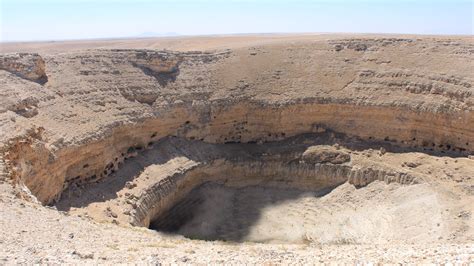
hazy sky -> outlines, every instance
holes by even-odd
[[[176,33],[184,35],[249,33],[290,32],[346,32],[391,33],[447,34],[473,34],[473,0],[312,0],[192,0],[104,0],[100,1],[86,0],[0,0],[1,41],[58,40],[73,39],[120,37],[131,37],[146,33]]]

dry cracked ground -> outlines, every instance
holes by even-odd
[[[183,263],[225,263],[306,264],[340,262],[351,263],[474,263],[474,41],[472,37],[375,35],[314,35],[256,35],[1,44],[0,61],[0,264],[35,263]]]

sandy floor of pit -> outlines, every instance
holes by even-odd
[[[198,239],[215,239],[272,243],[299,243],[312,242],[325,244],[370,243],[382,244],[393,241],[435,241],[447,234],[443,219],[444,207],[437,194],[426,184],[403,186],[376,181],[365,187],[358,189],[347,183],[340,186],[331,191],[307,192],[291,189],[281,189],[256,186],[241,188],[231,188],[209,183],[193,191],[183,203],[175,207],[177,212],[193,212],[194,216],[189,220],[175,233]],[[196,202],[196,198],[200,204],[183,204],[189,202]]]

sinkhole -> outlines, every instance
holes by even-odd
[[[290,188],[277,188],[263,185],[240,187],[229,187],[218,183],[208,182],[194,189],[172,207],[151,221],[149,228],[170,234],[178,234],[193,239],[230,241],[237,242],[247,241],[260,242],[298,242],[305,241],[304,227],[308,225],[307,212],[310,208],[309,204],[316,204],[320,197],[330,192],[331,188],[322,189],[317,191],[308,191]]]
[[[304,135],[277,142],[261,144],[213,144],[173,137],[163,139],[124,161],[120,168],[108,177],[93,183],[69,186],[56,205],[58,210],[90,216],[99,221],[145,227],[160,233],[181,236],[191,239],[214,241],[273,243],[333,243],[337,244],[354,243],[383,243],[421,237],[434,240],[441,235],[441,206],[431,188],[412,175],[372,161],[366,162],[368,157],[331,143],[324,135]]]

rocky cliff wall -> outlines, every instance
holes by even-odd
[[[70,184],[89,182],[103,178],[116,171],[123,160],[138,153],[154,142],[166,136],[177,136],[213,143],[262,143],[283,139],[300,134],[328,130],[370,142],[384,142],[417,151],[464,156],[474,153],[473,81],[471,43],[460,39],[459,44],[426,38],[408,39],[388,38],[372,39],[357,38],[337,40],[319,39],[313,42],[265,45],[215,52],[179,52],[123,49],[119,50],[90,50],[44,56],[44,60],[37,54],[2,55],[0,80],[6,84],[2,91],[2,100],[8,106],[0,109],[0,145],[14,182],[24,183],[44,204],[54,202]],[[37,84],[43,76],[47,76],[47,83]]]

